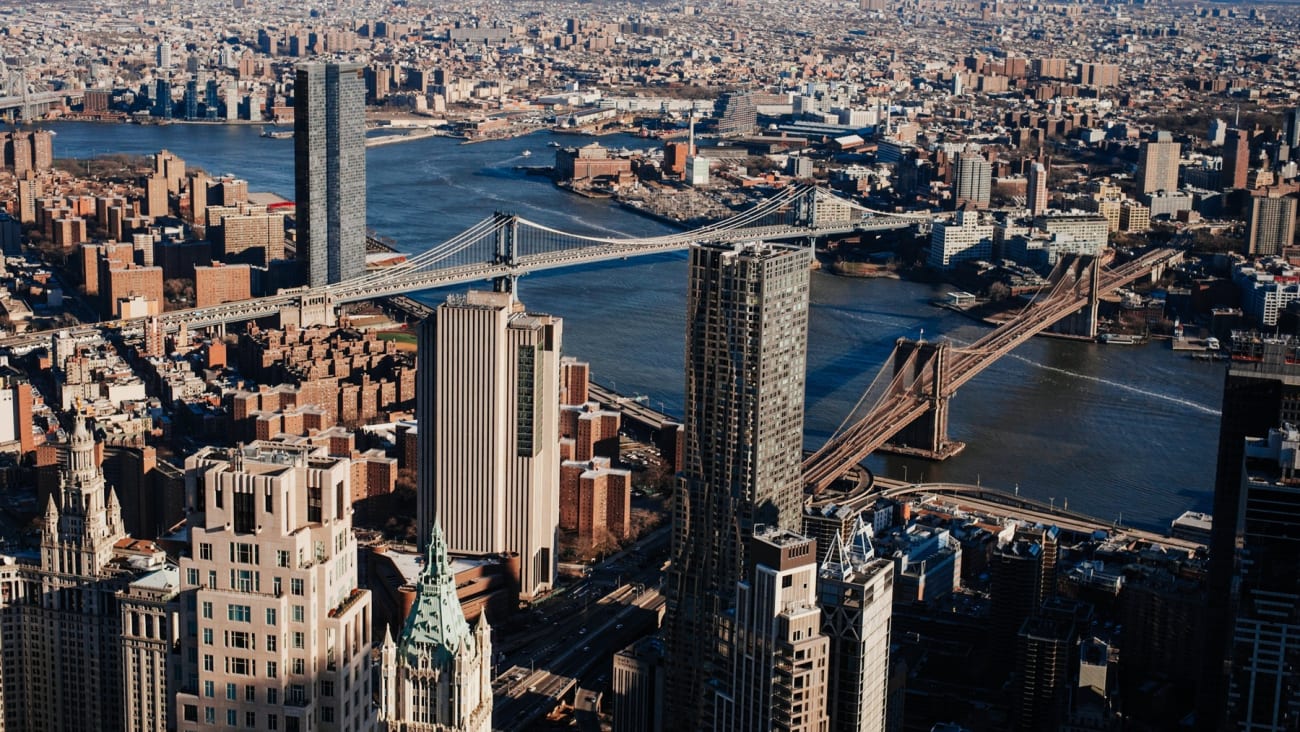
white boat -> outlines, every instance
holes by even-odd
[[[1139,342],[1138,336],[1126,334],[1104,333],[1099,336],[1099,341],[1105,344],[1126,345],[1133,345]]]
[[[1217,338],[1213,337],[1208,337],[1205,341],[1205,347],[1207,351],[1216,351],[1220,349],[1220,342]]]
[[[528,157],[532,155],[531,151],[526,149],[522,151],[521,155],[524,157]]]

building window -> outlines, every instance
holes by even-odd
[[[541,374],[536,367],[537,347],[529,345],[519,346],[517,354],[517,380],[516,384],[517,406],[516,416],[517,454],[521,457],[535,457],[539,446],[536,432],[538,425],[535,424],[535,394],[539,391]]]
[[[226,696],[227,700],[236,701],[238,696],[237,691],[238,689],[236,683],[227,683]]]
[[[249,684],[245,686],[245,700],[248,702],[256,702],[256,688],[253,684]]]
[[[292,673],[300,675],[305,673],[305,661],[301,658],[294,658],[292,661]]]
[[[291,578],[290,582],[291,586],[291,594],[298,596],[302,596],[304,593],[304,581],[300,578]]]
[[[292,608],[292,621],[300,623],[304,621],[304,606],[300,605],[294,605]]]
[[[247,605],[233,604],[228,605],[228,620],[235,622],[242,622],[246,623],[251,622],[251,607]]]
[[[199,585],[199,574],[197,569],[193,568],[188,568],[186,574],[187,580],[187,584],[192,587]]]
[[[204,696],[210,698],[214,697],[215,691],[214,682],[210,680],[204,680]]]
[[[266,637],[266,650],[269,652],[277,652],[278,638],[275,634],[268,634]]]
[[[229,709],[227,712],[227,726],[231,728],[235,727],[237,723],[237,711],[233,709]]]
[[[245,715],[245,727],[252,729],[256,729],[256,713],[251,711],[247,711]]]
[[[200,559],[210,561],[212,558],[212,545],[209,543],[200,543],[199,550]]]
[[[203,643],[206,645],[212,645],[213,641],[213,628],[204,628],[202,632],[203,632]]]
[[[322,697],[334,697],[333,688],[333,683],[329,681],[322,681],[320,687]]]
[[[215,713],[216,711],[214,707],[208,706],[204,710],[204,716],[206,724],[215,724],[215,720],[216,718]]]
[[[272,661],[268,661],[266,665],[267,677],[270,678],[277,678],[278,667],[276,662]],[[273,689],[268,692],[268,696],[274,695],[275,691]],[[270,701],[270,703],[274,703],[274,701]]]
[[[256,528],[255,497],[251,492],[245,492],[235,491],[234,496],[233,529],[236,533],[245,534],[254,532]]]
[[[202,617],[206,619],[213,619],[213,603],[209,601],[204,601],[202,604]]]
[[[248,649],[252,646],[251,639],[252,634],[246,631],[228,631],[228,643],[229,647],[244,649]]]
[[[321,721],[326,722],[334,722],[334,707],[330,706],[323,706],[321,709]]]
[[[267,690],[267,703],[272,705],[278,704],[278,692],[279,690],[275,688],[272,688]],[[272,666],[275,664],[271,664]]]
[[[294,631],[292,635],[292,646],[296,649],[303,649],[305,646],[305,636],[303,632],[299,631]]]
[[[210,654],[204,654],[203,659],[204,670],[208,672],[214,672],[214,657]]]
[[[231,569],[231,588],[237,591],[246,593],[253,592],[255,588],[255,574],[252,570],[240,569]]]
[[[269,626],[275,626],[277,623],[277,612],[275,608],[266,608],[266,624]]]
[[[318,486],[314,487],[308,487],[307,519],[309,522],[320,523],[322,513],[321,509],[322,497],[322,489]]]
[[[289,567],[290,557],[290,552],[286,550],[277,550],[276,566],[285,568]]]
[[[278,730],[278,726],[279,720],[278,715],[274,714],[267,714],[267,730]]]
[[[257,544],[235,542],[230,544],[230,559],[232,563],[249,564],[260,564],[260,548]]]
[[[207,585],[209,589],[217,589],[217,572],[214,570],[209,570],[208,575],[208,583]]]

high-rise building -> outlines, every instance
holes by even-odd
[[[1246,187],[1246,181],[1249,169],[1249,150],[1250,132],[1239,128],[1230,128],[1226,133],[1224,145],[1220,182],[1221,188],[1242,189]]]
[[[1041,162],[1035,162],[1029,167],[1027,194],[1027,206],[1032,216],[1037,216],[1047,211],[1048,201],[1048,173],[1046,167]]]
[[[958,211],[953,221],[936,221],[932,228],[930,247],[927,264],[938,269],[949,269],[962,260],[990,260],[993,256],[993,248],[995,227],[991,220],[986,220],[987,214],[971,211]]]
[[[652,636],[641,640],[614,655],[612,686],[614,698],[613,727],[621,732],[662,732],[666,729],[672,729],[673,725],[665,723],[663,706],[665,679],[664,656],[665,650],[662,640]]]
[[[1252,196],[1246,240],[1246,253],[1253,256],[1273,256],[1281,254],[1284,247],[1291,246],[1295,237],[1297,206],[1297,199],[1292,197],[1262,196]]]
[[[123,658],[123,607],[117,596],[146,573],[134,570],[120,553],[118,543],[127,538],[116,493],[108,487],[96,460],[96,443],[83,419],[77,415],[58,489],[50,493],[42,522],[39,565],[8,559],[0,565],[0,620],[3,624],[3,652],[0,656],[0,677],[3,681],[3,722],[6,729],[64,730],[142,728],[123,718],[123,703],[140,710],[138,688],[123,681],[133,658]],[[149,730],[165,726],[165,720],[155,718]],[[172,631],[166,627],[156,629],[164,638]],[[166,574],[152,578],[166,585]],[[164,566],[160,562],[147,565],[152,570]]]
[[[720,135],[728,135],[747,134],[753,131],[757,126],[757,108],[752,94],[747,92],[728,92],[719,98],[717,111],[718,121],[717,130]]]
[[[1239,521],[1237,526],[1236,591],[1229,652],[1231,668],[1227,702],[1231,729],[1258,730],[1290,730],[1300,723],[1300,582],[1296,574],[1296,558],[1300,556],[1300,446],[1300,431],[1288,423],[1280,429],[1270,429],[1266,436],[1245,440]]]
[[[1210,123],[1207,135],[1206,142],[1211,146],[1220,146],[1224,144],[1226,139],[1226,133],[1228,129],[1228,123],[1223,120],[1216,118]]]
[[[552,316],[528,313],[512,294],[472,291],[463,296],[452,296],[421,324],[416,414],[420,422],[419,488],[417,496],[419,541],[428,543],[435,519],[443,526],[449,551],[456,553],[517,553],[520,557],[521,593],[526,599],[550,588],[556,575],[559,510],[559,366],[563,321]]]
[[[1173,140],[1171,134],[1165,131],[1157,131],[1142,145],[1139,156],[1138,173],[1138,191],[1142,194],[1148,194],[1160,191],[1177,191],[1181,148],[1180,143]]]
[[[366,231],[366,174],[364,112],[365,89],[362,64],[303,64],[297,68],[295,91],[295,192],[297,208],[298,253],[306,259],[307,284],[315,288],[364,274]]]
[[[741,732],[752,730],[787,730],[791,732],[818,732],[828,728],[827,691],[830,641],[822,632],[821,612],[816,603],[818,570],[814,541],[792,531],[771,527],[753,535],[745,579],[737,583],[734,621],[729,634],[729,677],[717,692],[714,731]]]
[[[818,599],[822,614],[821,632],[829,639],[829,675],[826,689],[831,732],[883,732],[887,729],[890,661],[890,634],[893,600],[894,567],[890,560],[875,557],[869,538],[870,530],[858,516],[847,542],[841,541],[839,532],[832,535],[830,547],[820,567],[817,583]]]
[[[1281,141],[1282,145],[1293,149],[1300,146],[1300,107],[1296,107],[1287,111],[1284,115],[1284,125],[1283,136]]]
[[[1233,610],[1237,602],[1232,589],[1240,579],[1237,575],[1239,529],[1243,524],[1243,461],[1246,456],[1247,438],[1264,436],[1282,424],[1300,424],[1300,367],[1293,362],[1297,343],[1290,339],[1243,335],[1232,343],[1232,349],[1245,357],[1232,361],[1226,373],[1221,415],[1211,536],[1206,649],[1205,674],[1197,694],[1199,719],[1204,720],[1202,729],[1218,729],[1218,723],[1223,717],[1227,688],[1223,671],[1233,627]]]
[[[1068,619],[1045,615],[1038,615],[1025,620],[1016,637],[1016,686],[1012,712],[1012,729],[1018,732],[1046,732],[1059,729],[1068,704],[1070,672],[1075,665],[1076,630],[1073,623]]]
[[[456,583],[441,530],[435,522],[432,527],[426,562],[416,583],[414,603],[396,642],[388,635],[387,626],[381,649],[379,729],[391,732],[490,732],[493,700],[490,628],[483,613],[471,629],[458,600]]]
[[[256,442],[230,449],[206,447],[186,460],[191,546],[180,564],[182,643],[175,695],[179,729],[374,730],[371,707],[371,594],[357,586],[357,555],[350,500],[351,460],[328,456],[326,447]]]
[[[800,525],[802,486],[801,468],[810,250],[759,243],[735,245],[699,245],[691,248],[687,302],[685,461],[674,504],[672,558],[668,574],[667,644],[669,653],[668,700],[671,718],[684,729],[697,729],[706,705],[713,704],[706,683],[717,672],[711,639],[717,637],[718,618],[731,607],[733,594],[748,564],[749,540],[758,524],[793,529]]]
[[[987,159],[975,152],[966,152],[958,155],[954,165],[953,181],[955,209],[968,205],[978,208],[988,208],[991,198],[992,168]]]

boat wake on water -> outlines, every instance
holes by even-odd
[[[1208,415],[1221,416],[1221,411],[1203,404],[1171,395],[1136,387],[1116,381],[1080,373],[1057,367],[1047,365],[1013,353],[1004,357],[1013,358],[1034,367],[1068,376],[1101,384],[1139,395],[1183,406]]]

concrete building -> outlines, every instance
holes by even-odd
[[[990,204],[992,185],[992,168],[987,159],[976,152],[965,152],[958,155],[954,165],[953,181],[954,197],[954,207],[960,209],[967,205],[977,208],[987,208]]]
[[[251,270],[248,264],[237,264],[227,265],[218,263],[213,266],[205,267],[200,266],[194,268],[195,294],[194,307],[202,308],[223,303],[247,300],[251,298]]]
[[[424,567],[415,586],[416,597],[396,643],[386,631],[380,650],[379,729],[391,732],[490,732],[493,700],[492,677],[492,649],[488,621],[482,614],[472,629],[467,622],[457,596],[457,588],[441,530],[436,523],[432,528]]]
[[[436,514],[445,532],[449,550],[455,553],[518,553],[521,558],[521,595],[529,599],[552,585],[557,567],[557,536],[559,516],[559,358],[562,336],[562,320],[551,316],[527,313],[511,293],[472,291],[463,296],[452,296],[421,324],[417,400],[421,447],[419,459],[418,522],[420,539],[427,542]]]
[[[745,579],[737,583],[734,623],[729,636],[730,663],[728,684],[717,692],[714,731],[783,730],[794,732],[817,732],[828,728],[828,693],[830,640],[821,632],[822,614],[816,603],[818,570],[814,541],[788,530],[773,528],[754,534]]]
[[[612,687],[614,697],[613,727],[621,732],[662,732],[666,729],[673,729],[671,724],[665,724],[664,700],[665,672],[664,658],[665,650],[662,640],[656,637],[646,637],[614,655]]]
[[[758,524],[792,529],[800,525],[802,496],[802,443],[810,249],[751,243],[739,245],[697,245],[690,250],[687,312],[685,462],[674,505],[672,551],[667,583],[668,700],[671,718],[683,728],[697,729],[713,697],[707,680],[730,669],[716,668],[708,639],[717,637],[719,617],[728,609],[743,568],[749,566],[749,540]]]
[[[166,677],[144,676],[138,685],[124,683],[125,673],[147,654],[123,649],[141,635],[159,639],[171,638],[175,623],[165,617],[161,627],[133,628],[127,604],[119,601],[119,595],[152,570],[165,571],[162,552],[134,552],[124,527],[116,493],[107,485],[96,461],[97,445],[81,416],[76,417],[58,488],[50,493],[41,526],[39,564],[7,557],[0,564],[0,621],[3,625],[0,677],[3,681],[3,720],[5,729],[80,730],[154,729],[167,727],[166,704],[141,686],[162,684]],[[166,574],[145,581],[166,587]]]
[[[1016,636],[1016,686],[1012,708],[1012,730],[1019,732],[1035,732],[1059,729],[1068,705],[1071,669],[1075,666],[1076,648],[1076,632],[1073,623],[1065,619],[1043,615],[1026,619]]]
[[[1236,190],[1245,188],[1249,167],[1249,149],[1250,135],[1249,131],[1238,128],[1231,128],[1227,132],[1224,144],[1223,159],[1220,181],[1220,187]]]
[[[817,580],[818,600],[822,614],[821,632],[829,639],[829,675],[826,690],[831,732],[883,732],[887,729],[890,661],[890,635],[893,601],[894,567],[889,560],[876,557],[869,538],[871,530],[858,517],[847,542],[841,541],[839,533],[833,534],[830,547],[821,563]]]
[[[352,531],[349,459],[328,457],[324,448],[263,442],[227,449],[206,447],[186,460],[186,485],[190,522],[190,553],[181,560],[182,611],[184,652],[176,690],[177,729],[374,730],[374,715],[367,700],[371,697],[371,594],[357,586],[357,543]]]
[[[1048,201],[1048,171],[1042,163],[1036,162],[1029,167],[1027,195],[1027,206],[1032,217],[1039,215],[1047,211]]]
[[[1281,255],[1284,248],[1291,246],[1295,237],[1297,206],[1297,199],[1292,197],[1260,196],[1252,196],[1246,239],[1246,254],[1257,257]]]
[[[1173,140],[1169,132],[1157,131],[1152,134],[1150,139],[1141,146],[1137,174],[1137,189],[1140,194],[1150,194],[1159,191],[1177,191],[1181,148],[1180,143]]]
[[[307,284],[314,288],[336,283],[365,273],[366,195],[364,106],[365,89],[362,64],[305,64],[297,67],[295,91],[295,189],[298,253],[306,263]]]
[[[597,546],[624,539],[630,535],[631,472],[624,470],[611,468],[609,458],[593,458],[588,460],[568,460],[562,463],[560,471],[560,529],[577,532],[579,543],[586,546]]]
[[[950,269],[958,262],[966,260],[990,260],[993,256],[994,224],[976,212],[968,211],[958,211],[953,221],[936,221],[932,228],[929,255],[926,263],[932,267],[940,269]]]

